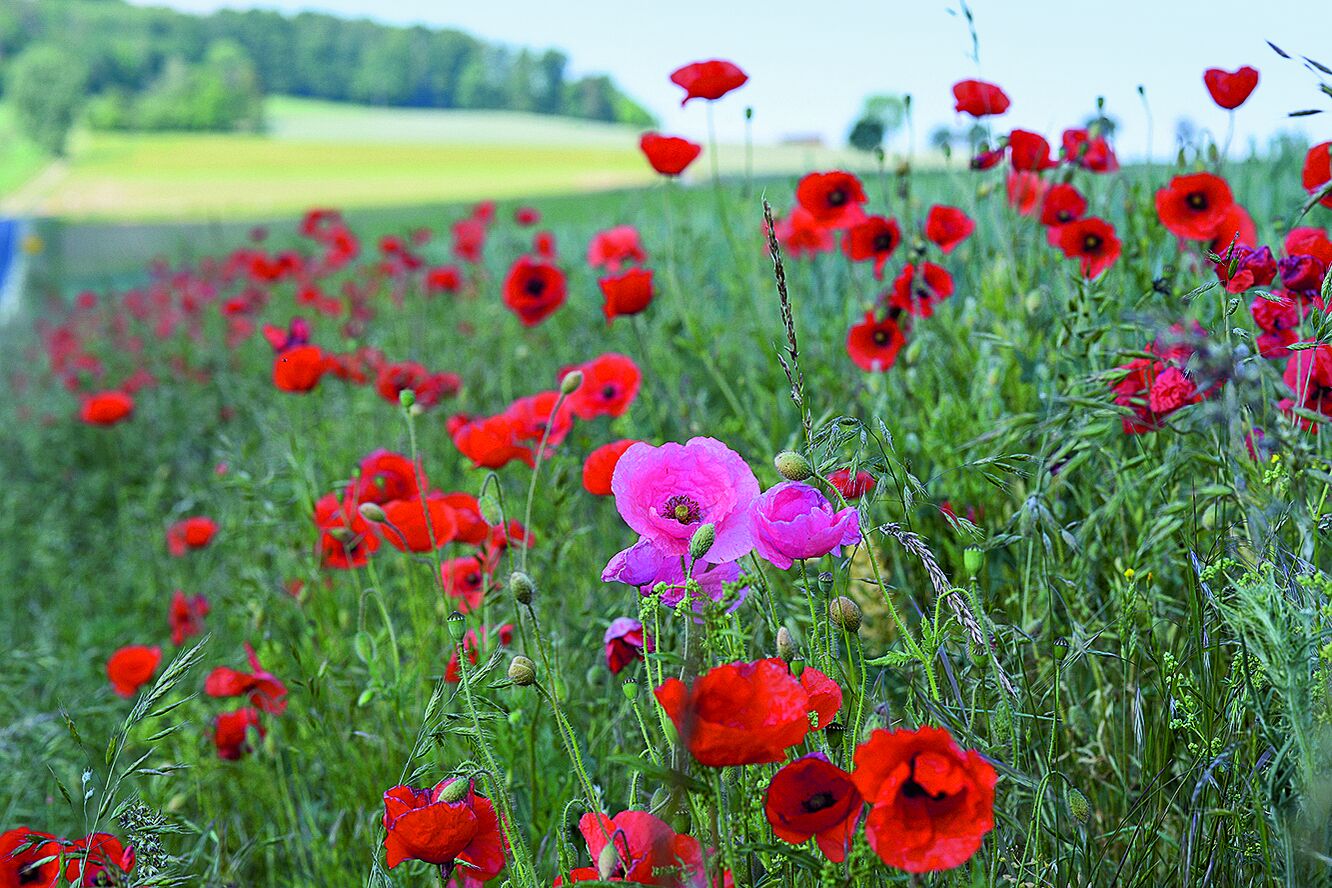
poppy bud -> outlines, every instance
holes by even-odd
[[[450,636],[456,644],[461,641],[465,632],[465,617],[461,612],[454,610],[446,619],[446,623]]]
[[[1083,823],[1089,821],[1090,811],[1089,802],[1085,795],[1075,787],[1066,785],[1065,794],[1065,800],[1074,818]]]
[[[1057,661],[1061,661],[1067,656],[1070,647],[1070,643],[1067,637],[1061,636],[1055,639],[1052,643],[1052,655]]]
[[[964,549],[963,556],[964,568],[970,576],[975,576],[979,571],[983,564],[984,556],[983,551],[976,547],[968,547]]]
[[[403,408],[408,409],[412,407],[415,403],[415,395],[413,390],[409,389],[402,389],[399,394],[399,403]]]
[[[711,523],[706,523],[699,526],[695,531],[690,541],[689,552],[691,559],[697,560],[703,558],[713,545],[716,535],[715,525]]]
[[[508,670],[508,677],[516,686],[525,687],[534,683],[536,678],[536,667],[534,662],[526,656],[518,655],[511,660]]]
[[[834,582],[834,577],[832,573],[824,570],[817,575],[817,580],[820,591],[824,594],[828,594],[832,589]]]
[[[832,721],[826,727],[824,731],[826,737],[830,745],[835,749],[840,748],[845,732],[845,727],[840,721]]]
[[[840,596],[831,601],[828,607],[829,618],[834,625],[852,634],[857,633],[861,625],[862,615],[861,608],[852,600],[844,596]]]
[[[626,699],[632,702],[637,698],[639,689],[637,682],[631,679],[624,681],[622,687],[622,691]]]
[[[470,786],[470,781],[462,779],[455,779],[444,786],[440,791],[439,800],[448,803],[456,803],[462,800],[466,796]]]
[[[375,523],[384,523],[387,519],[386,514],[380,505],[372,502],[366,502],[361,504],[358,508],[361,517],[370,522]]]
[[[597,868],[599,878],[603,881],[610,881],[612,876],[616,873],[620,866],[619,853],[616,842],[611,841],[603,848],[598,857]]]
[[[774,460],[774,464],[779,474],[788,481],[804,481],[811,476],[812,470],[808,460],[802,455],[794,451],[787,450],[777,454]]]
[[[528,575],[520,571],[515,571],[510,575],[509,588],[516,601],[525,605],[530,604],[535,590],[533,582]]]
[[[798,649],[793,640],[790,632],[784,625],[778,629],[776,637],[776,647],[778,656],[783,660],[789,663],[798,656]]]
[[[564,376],[561,381],[560,390],[563,395],[572,395],[582,384],[584,378],[582,370],[574,370]]]

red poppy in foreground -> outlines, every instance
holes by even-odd
[[[133,870],[135,863],[135,853],[133,848],[124,846],[116,837],[106,833],[93,833],[75,841],[65,850],[68,862],[64,878],[72,884],[84,888],[100,886],[128,884],[128,874]]]
[[[568,409],[579,419],[590,420],[600,416],[618,417],[625,413],[637,395],[641,382],[641,372],[633,360],[623,355],[611,353],[602,355],[576,368],[583,373],[583,381],[568,399]]]
[[[671,826],[647,811],[623,811],[610,819],[602,814],[585,814],[578,823],[594,866],[574,868],[570,873],[570,882],[605,881],[657,886],[664,888],[705,888],[709,884],[700,843],[691,836],[676,833]],[[553,884],[558,887],[565,883],[558,877]]]
[[[905,343],[905,337],[896,318],[887,316],[880,320],[875,320],[874,313],[869,311],[862,322],[851,327],[846,344],[848,354],[857,367],[868,372],[884,372],[892,366],[901,348]]]
[[[1051,229],[1051,241],[1069,258],[1079,260],[1082,275],[1089,279],[1099,276],[1117,260],[1121,251],[1121,244],[1112,225],[1093,216]]]
[[[244,646],[253,673],[246,673],[227,667],[217,667],[206,678],[204,690],[209,697],[235,697],[248,695],[251,704],[259,710],[275,715],[281,715],[286,709],[287,690],[282,682],[270,673],[264,670],[252,646],[247,642]]]
[[[81,421],[91,425],[110,426],[129,418],[134,411],[134,399],[124,392],[114,390],[88,395],[81,403],[79,415]]]
[[[1312,147],[1307,153],[1302,172],[1302,185],[1311,195],[1319,192],[1328,185],[1332,177],[1332,142],[1323,142]],[[1320,199],[1321,205],[1332,208],[1332,193],[1328,193]]]
[[[155,646],[151,647],[135,645],[123,647],[112,654],[106,665],[106,672],[116,694],[123,697],[130,697],[151,680],[161,660],[161,648]]]
[[[267,734],[261,723],[259,712],[253,708],[247,707],[218,715],[214,722],[213,741],[219,758],[231,761],[239,760],[253,749],[250,744],[250,728],[254,729],[260,739]]]
[[[503,283],[503,299],[506,306],[517,315],[523,326],[535,326],[552,314],[564,303],[566,296],[566,281],[563,272],[553,265],[524,256],[519,258],[510,269]]]
[[[1000,87],[994,84],[978,80],[964,80],[955,84],[952,89],[955,100],[955,110],[977,118],[1005,113],[1010,106],[1009,98]]]
[[[1132,411],[1121,418],[1124,433],[1131,435],[1141,434],[1162,428],[1166,417],[1187,405],[1199,402],[1203,398],[1196,384],[1181,365],[1188,360],[1189,352],[1187,346],[1176,355],[1167,355],[1165,359],[1135,358],[1122,368],[1127,373],[1111,388],[1115,395],[1114,404]],[[1155,345],[1147,350],[1156,352]]]
[[[835,471],[828,476],[829,483],[838,490],[847,501],[859,499],[874,489],[877,484],[872,474],[865,471],[858,471],[853,477],[849,469],[844,468]]]
[[[928,212],[924,228],[925,237],[940,248],[941,252],[946,255],[969,237],[975,230],[975,222],[960,208],[942,205],[933,205]]]
[[[865,217],[861,207],[868,199],[860,181],[855,175],[841,170],[821,173],[810,173],[803,177],[797,185],[796,198],[799,206],[808,212],[815,221],[824,226],[832,228],[846,228],[859,222]]]
[[[1232,110],[1242,105],[1257,86],[1259,79],[1259,72],[1251,66],[1243,66],[1233,73],[1217,68],[1210,68],[1205,71],[1203,77],[1204,83],[1214,102],[1223,109]]]
[[[949,298],[954,293],[954,283],[947,269],[926,261],[918,271],[913,264],[906,264],[893,283],[890,306],[923,317],[931,317],[936,304]]]
[[[608,668],[612,675],[617,675],[627,664],[643,659],[643,649],[652,650],[651,640],[645,637],[643,626],[638,620],[622,617],[612,621],[603,636],[603,640]]]
[[[633,439],[624,439],[600,446],[590,453],[584,463],[582,474],[582,482],[585,489],[594,495],[603,496],[611,496],[611,481],[615,467],[623,454],[629,447],[639,442]]]
[[[504,846],[493,805],[489,799],[476,794],[471,781],[445,780],[432,789],[417,790],[407,786],[396,786],[384,793],[384,816],[386,864],[390,870],[406,860],[418,860],[441,867],[446,877],[452,873],[456,860],[469,865],[461,871],[482,882],[495,877],[504,867]]]
[[[823,682],[831,682],[817,670],[807,666],[799,681],[791,675],[786,663],[773,657],[750,663],[736,662],[715,667],[688,686],[674,677],[655,689],[656,697],[679,733],[683,743],[700,764],[716,767],[783,761],[786,749],[802,742],[810,729],[809,713],[817,707],[806,687],[817,690],[818,722],[825,725],[840,706],[841,696],[839,690],[834,704]]]
[[[58,857],[62,849],[60,843],[51,835],[30,830],[24,826],[0,834],[0,888],[48,888],[55,885],[61,874],[61,865]]]
[[[1020,171],[1036,172],[1051,168],[1057,164],[1051,159],[1051,146],[1044,137],[1036,133],[1015,128],[1009,136],[1010,159],[1014,169]]]
[[[472,554],[444,561],[441,565],[441,582],[444,593],[458,600],[457,607],[463,613],[469,613],[479,607],[488,588],[494,567],[482,554]]]
[[[429,552],[450,542],[456,536],[458,528],[453,509],[441,494],[432,494],[427,497],[424,509],[419,498],[392,501],[384,505],[383,509],[388,526],[383,528],[381,536],[399,551],[421,553]]]
[[[1040,223],[1048,227],[1064,225],[1083,217],[1088,205],[1086,198],[1072,185],[1064,183],[1052,185],[1045,194],[1041,207]]]
[[[598,283],[604,297],[603,312],[609,325],[616,317],[637,314],[645,310],[650,304],[653,298],[653,271],[645,268],[633,268],[619,275],[603,277]]]
[[[380,537],[361,515],[355,502],[339,499],[335,493],[328,493],[316,502],[314,520],[316,527],[321,531],[318,546],[323,566],[344,570],[364,566],[371,554],[380,547]]]
[[[173,524],[166,532],[169,553],[175,557],[182,557],[187,551],[205,547],[210,544],[218,530],[218,525],[210,518],[202,516],[195,516]]]
[[[701,98],[712,101],[718,99],[747,82],[749,76],[732,62],[721,60],[708,60],[685,65],[675,70],[670,76],[670,81],[686,90],[686,95],[680,104],[684,106],[690,99]]]
[[[273,380],[275,387],[282,391],[297,393],[305,393],[314,389],[328,368],[328,362],[322,349],[316,345],[306,344],[289,348],[275,355],[273,367]]]
[[[452,431],[451,438],[456,448],[478,468],[501,468],[513,460],[518,459],[531,464],[533,460],[532,450],[517,439],[518,425],[514,418],[502,414],[469,420],[459,425]]]
[[[1265,246],[1255,249],[1242,245],[1227,246],[1220,254],[1222,260],[1214,265],[1219,280],[1225,284],[1227,293],[1241,293],[1254,287],[1268,286],[1277,274],[1277,262],[1269,248]]]
[[[980,847],[983,838],[993,827],[994,788],[997,778],[994,768],[973,750],[961,750],[946,730],[927,726],[914,730],[876,730],[856,751],[852,780],[871,807],[865,826],[866,841],[886,864],[915,874],[950,869],[963,865]]]
[[[654,132],[644,133],[640,140],[640,148],[651,166],[658,173],[668,176],[677,176],[684,172],[699,156],[702,149],[701,145],[680,137],[667,136]]]
[[[187,638],[200,634],[203,630],[203,620],[210,610],[207,598],[202,595],[187,596],[183,591],[176,589],[170,603],[168,620],[173,645],[180,646]]]
[[[1168,186],[1156,192],[1155,203],[1160,221],[1172,233],[1181,238],[1197,240],[1210,240],[1234,203],[1232,192],[1225,180],[1210,173],[1202,172],[1173,177]]]
[[[766,793],[765,813],[775,835],[781,840],[800,845],[813,836],[819,848],[832,863],[843,862],[853,840],[864,800],[849,774],[829,762],[822,753],[811,753],[785,765],[771,780]]]
[[[847,257],[856,262],[873,260],[874,266],[874,275],[877,279],[882,277],[883,269],[886,263],[901,242],[900,228],[896,220],[878,216],[870,216],[850,227],[843,238],[843,250]]]

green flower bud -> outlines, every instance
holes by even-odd
[[[598,857],[597,868],[600,881],[610,881],[612,876],[616,873],[620,866],[619,853],[616,842],[612,841],[603,848]]]
[[[844,596],[839,596],[829,603],[828,614],[833,625],[851,634],[857,633],[861,625],[862,617],[861,608],[852,600]]]
[[[447,803],[456,803],[462,800],[467,794],[470,787],[470,780],[462,779],[455,779],[448,783],[441,789],[439,799]]]
[[[560,385],[560,390],[563,395],[572,395],[582,384],[584,377],[581,370],[574,370],[564,376]]]
[[[446,623],[450,636],[455,643],[461,642],[466,630],[466,621],[464,615],[455,609],[446,619]]]
[[[1090,816],[1090,804],[1085,795],[1075,787],[1066,784],[1065,795],[1065,800],[1073,817],[1081,823],[1088,823]]]
[[[409,389],[402,389],[399,394],[399,401],[401,406],[406,409],[411,408],[415,403],[415,395],[413,390]]]
[[[358,511],[362,518],[373,523],[384,523],[387,519],[386,514],[380,505],[372,502],[365,502],[358,507]]]
[[[796,645],[788,629],[784,625],[778,629],[776,636],[776,647],[778,656],[783,660],[789,663],[797,657],[799,653]]]
[[[532,579],[525,572],[515,571],[509,577],[509,588],[516,601],[525,605],[530,604],[535,590]]]
[[[715,525],[711,523],[706,523],[699,526],[695,531],[690,541],[689,552],[691,559],[698,560],[703,558],[712,547],[716,537]]]
[[[511,660],[508,670],[508,678],[515,685],[521,687],[529,686],[536,681],[536,664],[529,658],[519,654]]]
[[[966,547],[963,552],[963,562],[964,568],[969,576],[976,576],[982,567],[984,560],[984,555],[983,551],[976,547]]]
[[[826,571],[818,573],[817,578],[819,589],[822,593],[826,595],[832,590],[835,580],[833,573]]]
[[[624,682],[622,686],[622,691],[626,699],[632,702],[637,698],[639,690],[639,685],[635,680],[629,679]]]
[[[788,481],[804,481],[812,475],[812,469],[807,459],[802,455],[794,451],[783,451],[775,457],[774,464],[779,474]]]

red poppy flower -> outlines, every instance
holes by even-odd
[[[1057,164],[1051,159],[1051,146],[1045,138],[1036,133],[1015,128],[1009,135],[1010,160],[1014,169],[1020,171],[1036,172],[1051,168]]]
[[[218,525],[210,517],[196,516],[179,521],[169,527],[166,534],[168,549],[172,556],[181,557],[189,550],[203,548],[210,544],[218,530]]]
[[[474,665],[478,663],[480,652],[492,645],[492,630],[483,626],[480,635],[474,630],[468,630],[464,637],[463,646],[469,664]],[[446,668],[445,680],[450,683],[457,683],[462,679],[457,648],[455,647]],[[508,646],[512,641],[514,626],[510,624],[504,624],[498,627],[492,627],[499,646]]]
[[[813,836],[819,848],[832,863],[842,863],[854,838],[864,800],[849,774],[829,762],[822,753],[810,753],[784,766],[770,781],[766,794],[765,813],[775,835],[781,840],[800,845]]]
[[[864,217],[862,206],[868,200],[860,180],[853,174],[841,171],[806,174],[798,183],[796,193],[797,202],[817,223],[830,228],[847,228],[861,221]]]
[[[128,884],[127,875],[133,870],[135,863],[135,853],[132,847],[126,847],[115,837],[106,833],[93,833],[77,840],[66,848],[67,865],[65,875],[66,881],[81,888],[92,888],[96,886]]]
[[[940,266],[927,262],[922,264],[919,275],[913,264],[906,264],[894,281],[890,306],[924,318],[932,316],[935,304],[948,298],[954,293],[954,283],[948,271]]]
[[[823,673],[817,669],[807,668],[801,672],[800,683],[809,698],[808,710],[816,716],[814,727],[817,731],[826,728],[841,707],[843,700],[843,695],[840,687]]]
[[[711,101],[716,100],[746,83],[749,76],[736,65],[728,61],[720,60],[707,60],[686,65],[674,70],[670,76],[671,81],[685,90],[686,94],[681,103],[682,107],[691,99],[700,98]]]
[[[1247,211],[1240,204],[1232,204],[1223,215],[1212,235],[1208,248],[1212,253],[1219,253],[1229,248],[1232,243],[1248,246],[1256,246],[1257,238],[1256,227]]]
[[[272,674],[264,670],[252,646],[247,641],[244,646],[252,673],[246,673],[227,667],[217,667],[206,677],[204,691],[210,697],[235,697],[248,695],[251,705],[264,712],[279,716],[285,711],[287,690],[284,684]]]
[[[1206,87],[1215,103],[1223,109],[1232,110],[1242,105],[1257,86],[1259,79],[1259,72],[1251,66],[1243,66],[1233,73],[1217,68],[1209,68],[1204,72],[1203,79]]]
[[[356,504],[368,502],[382,505],[393,500],[418,498],[420,488],[426,481],[420,467],[412,462],[407,456],[381,449],[372,452],[362,459],[358,467],[358,475],[350,491]]]
[[[632,359],[620,354],[610,353],[602,355],[578,368],[583,374],[582,384],[569,396],[568,405],[574,416],[584,420],[590,420],[600,416],[618,417],[625,413],[637,395],[641,382],[641,372]]]
[[[901,242],[901,232],[896,220],[878,216],[870,216],[848,228],[843,240],[843,251],[853,261],[874,261],[874,275],[877,279],[882,278],[883,267]]]
[[[632,662],[643,659],[643,649],[652,650],[651,640],[645,637],[643,626],[638,620],[622,617],[612,621],[604,634],[603,639],[608,668],[612,675],[618,675],[623,668]]]
[[[609,325],[615,317],[638,314],[647,308],[653,299],[653,271],[645,268],[632,268],[622,274],[604,277],[598,281],[604,298],[603,312]]]
[[[625,439],[601,445],[590,453],[584,463],[582,474],[582,482],[585,489],[594,495],[603,496],[611,495],[611,479],[619,459],[628,448],[639,441],[633,439]]]
[[[1314,347],[1291,351],[1282,380],[1294,395],[1294,400],[1284,399],[1277,405],[1287,412],[1295,406],[1327,416],[1332,416],[1332,345],[1319,344]],[[1313,422],[1302,417],[1297,417],[1296,421],[1307,430],[1313,431],[1317,428]]]
[[[555,235],[549,231],[539,231],[533,235],[533,252],[540,258],[547,261],[553,261],[557,255]]]
[[[1320,289],[1327,272],[1327,263],[1312,254],[1290,255],[1281,259],[1279,265],[1282,284],[1288,289],[1308,299],[1320,299]],[[1236,253],[1248,248],[1238,247]]]
[[[1311,194],[1319,193],[1332,179],[1332,141],[1315,145],[1308,151],[1302,170],[1302,183],[1305,190]],[[1321,205],[1332,208],[1332,193],[1327,193],[1320,201]]]
[[[454,223],[452,227],[453,243],[453,253],[457,258],[466,262],[476,263],[481,261],[487,236],[487,230],[485,222],[476,218],[467,218]]]
[[[1270,284],[1277,272],[1277,263],[1270,249],[1265,246],[1255,250],[1249,247],[1236,244],[1228,247],[1220,254],[1222,260],[1214,265],[1219,280],[1226,285],[1226,291],[1230,293],[1241,293],[1251,288]]]
[[[414,362],[406,361],[381,366],[376,381],[376,390],[384,400],[396,406],[400,403],[401,391],[412,390],[415,397],[414,403],[426,409],[436,406],[443,398],[456,395],[461,387],[461,378],[452,373],[432,373],[421,365]]]
[[[644,133],[640,140],[640,148],[654,170],[662,175],[671,176],[678,176],[699,157],[702,149],[701,145],[680,137],[665,136],[655,132]]]
[[[322,349],[315,345],[307,344],[293,347],[275,355],[272,376],[275,387],[282,391],[297,393],[305,393],[314,389],[328,368],[328,362]]]
[[[1088,217],[1051,229],[1051,239],[1066,257],[1079,260],[1082,275],[1089,279],[1097,277],[1113,264],[1121,253],[1121,244],[1112,225],[1097,217]]]
[[[130,697],[151,680],[161,660],[161,648],[152,646],[124,646],[112,654],[106,665],[107,674],[116,694],[122,697]]]
[[[19,827],[0,834],[0,888],[53,888],[61,876],[61,865],[58,856],[62,849],[60,843],[51,835],[34,831],[24,827]]]
[[[339,500],[336,494],[329,493],[316,502],[314,523],[321,532],[318,546],[324,566],[336,569],[350,569],[364,566],[373,552],[381,546],[379,536],[360,514],[356,503],[350,500]]]
[[[832,230],[819,223],[814,216],[802,207],[796,206],[785,216],[774,219],[774,232],[784,252],[794,258],[801,258],[832,250],[835,244]]]
[[[517,399],[506,409],[505,415],[514,422],[516,441],[528,444],[533,451],[544,440],[547,449],[558,446],[573,428],[572,397],[556,410],[556,405],[560,403],[560,393],[556,391],[546,391]],[[609,380],[615,382],[618,395],[607,396],[606,401],[612,404],[618,403],[619,396],[632,400],[633,394],[626,394],[627,388],[632,382],[634,394],[637,389],[637,381],[629,379],[627,375],[615,376],[619,368],[607,366],[605,370]],[[530,452],[524,460],[531,466],[534,462],[534,456]],[[589,406],[593,401],[593,396],[589,394]],[[584,387],[588,383],[585,376]]]
[[[481,555],[469,555],[456,558],[443,562],[441,566],[441,579],[444,591],[448,595],[458,600],[458,609],[464,613],[469,613],[479,607],[489,586],[493,568]]]
[[[451,265],[434,267],[428,271],[425,277],[425,285],[428,294],[445,293],[455,293],[461,288],[462,282],[461,270],[457,266]]]
[[[603,268],[612,273],[618,272],[623,265],[632,262],[647,262],[647,254],[643,248],[637,229],[629,225],[622,225],[598,232],[590,241],[587,254],[587,263],[594,268]]]
[[[1010,172],[1007,177],[1006,188],[1008,203],[1022,215],[1029,215],[1042,203],[1048,184],[1035,173],[1029,172]]]
[[[884,372],[892,366],[901,348],[905,343],[905,337],[896,319],[890,316],[876,321],[873,311],[869,311],[862,322],[851,327],[846,344],[848,354],[856,365],[867,372]]]
[[[231,761],[239,760],[252,750],[249,740],[249,732],[252,727],[261,739],[265,736],[266,732],[260,721],[260,714],[256,709],[247,707],[219,714],[214,721],[213,740],[219,758]]]
[[[1210,173],[1202,172],[1173,177],[1168,187],[1156,191],[1155,202],[1160,221],[1171,232],[1181,238],[1197,240],[1211,240],[1234,202],[1232,192],[1225,180]]]
[[[456,528],[455,541],[472,545],[479,545],[487,539],[491,529],[481,514],[478,500],[472,495],[462,492],[434,494],[452,510]]]
[[[530,207],[520,207],[515,210],[514,215],[515,222],[521,226],[531,226],[537,224],[540,220],[541,216],[537,209]]]
[[[1117,159],[1107,140],[1101,136],[1094,136],[1086,129],[1068,129],[1062,133],[1062,156],[1070,163],[1096,173],[1113,172],[1119,168]]]
[[[179,647],[187,638],[200,634],[203,630],[203,620],[210,610],[207,598],[202,595],[186,596],[183,591],[176,589],[173,595],[169,610],[169,623],[172,643]]]
[[[310,333],[309,323],[303,318],[298,316],[292,319],[287,328],[265,323],[262,329],[262,335],[276,354],[298,346],[309,343]]]
[[[1010,106],[1010,100],[1001,88],[994,84],[977,80],[963,80],[951,87],[955,100],[955,110],[978,118],[994,115],[1001,115],[1007,111]]]
[[[877,484],[872,474],[865,471],[858,471],[853,478],[849,469],[844,468],[835,471],[828,476],[829,483],[839,491],[843,497],[849,501],[859,499],[873,490]]]
[[[805,686],[791,675],[785,661],[771,658],[750,663],[736,662],[715,667],[688,685],[673,677],[656,689],[656,697],[679,733],[682,741],[699,764],[718,767],[783,761],[786,749],[803,741],[810,728],[809,713],[814,707]],[[804,672],[818,672],[809,667]]]
[[[1072,184],[1060,183],[1051,186],[1046,192],[1041,205],[1040,223],[1046,226],[1060,226],[1081,218],[1086,211],[1089,202]]]
[[[1121,417],[1124,434],[1136,435],[1160,429],[1166,416],[1184,406],[1200,401],[1202,396],[1193,382],[1176,363],[1148,358],[1136,358],[1123,367],[1126,372],[1122,379],[1112,387],[1115,405],[1128,408],[1132,414]]]
[[[382,531],[383,538],[400,551],[422,553],[444,546],[454,538],[457,532],[457,525],[453,510],[440,494],[431,494],[427,498],[424,510],[420,498],[391,501],[382,506],[389,526]]]
[[[79,416],[81,421],[87,424],[105,426],[113,425],[130,417],[134,409],[134,400],[130,395],[122,391],[113,390],[90,395],[84,398],[81,404]]]
[[[532,449],[517,441],[518,425],[514,418],[502,414],[497,416],[474,419],[458,427],[451,436],[456,448],[478,468],[499,469],[516,458],[531,465],[533,461]]]
[[[975,222],[971,219],[959,208],[941,205],[933,205],[928,212],[924,228],[924,234],[926,239],[937,245],[944,254],[948,254],[961,243],[971,236],[975,229]]]
[[[871,807],[865,826],[866,839],[885,864],[915,873],[952,869],[966,862],[979,849],[984,835],[993,828],[994,788],[997,778],[994,768],[975,751],[960,749],[946,730],[927,726],[914,730],[875,730],[868,741],[857,748],[852,779]]]
[[[571,882],[604,881],[656,886],[663,888],[708,888],[709,883],[700,844],[691,836],[675,833],[671,826],[647,811],[623,811],[611,818],[601,814],[586,813],[579,821],[579,827],[594,865],[572,869]],[[564,884],[560,877],[553,884],[558,887]]]
[[[563,272],[553,265],[524,256],[519,258],[510,269],[503,284],[504,304],[516,314],[524,326],[535,326],[554,312],[564,303],[566,296],[566,280]]]
[[[493,561],[511,545],[517,545],[530,550],[536,543],[535,534],[527,529],[518,520],[509,520],[508,522],[491,526],[483,547],[483,554]]]
[[[1301,320],[1299,307],[1289,294],[1277,293],[1270,296],[1257,296],[1250,305],[1251,314],[1262,333],[1258,338],[1257,342],[1261,356],[1269,358],[1283,358],[1288,356],[1288,346],[1298,341],[1299,337],[1294,329]]]
[[[470,865],[465,871],[470,877],[482,882],[494,878],[504,867],[504,844],[493,805],[489,799],[477,794],[470,780],[464,788],[447,779],[430,790],[417,790],[407,786],[395,786],[384,794],[384,814],[386,865],[390,870],[405,860],[418,860],[441,867],[446,877],[452,872],[456,859]]]
[[[969,165],[971,169],[979,171],[991,169],[1001,163],[1006,153],[1006,148],[997,148],[999,149],[981,150],[970,160]]]
[[[1320,229],[1308,227],[1290,229],[1283,242],[1283,251],[1287,256],[1310,255],[1327,265],[1332,265],[1332,242],[1329,238],[1327,233]]]

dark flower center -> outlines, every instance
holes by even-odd
[[[477,572],[470,572],[464,579],[465,584],[470,587],[475,587],[480,585],[481,581],[481,575]]]
[[[18,872],[18,883],[20,886],[27,885],[47,884],[46,880],[37,864],[33,863],[21,865]]]
[[[835,188],[829,192],[826,199],[829,206],[835,207],[839,207],[845,204],[848,200],[848,196],[844,190],[840,188]]]
[[[1084,237],[1083,246],[1084,251],[1091,253],[1097,251],[1102,246],[1103,241],[1100,236],[1093,234],[1089,234]]]
[[[814,795],[805,800],[801,803],[804,810],[809,813],[815,813],[834,805],[835,799],[831,792],[822,792]]]
[[[1067,210],[1059,210],[1056,214],[1056,218],[1061,222],[1066,223],[1071,220],[1072,216],[1071,212]]]
[[[1208,208],[1208,202],[1206,194],[1202,192],[1191,192],[1186,196],[1186,201],[1190,207],[1196,210],[1202,210]]]
[[[887,331],[883,329],[876,329],[872,335],[873,340],[876,345],[883,346],[889,343],[891,337]]]
[[[601,389],[601,396],[607,400],[612,400],[616,398],[618,394],[618,387],[612,383],[608,383]]]
[[[873,244],[874,251],[879,252],[883,252],[890,251],[894,245],[891,233],[884,233],[875,237]]]
[[[916,757],[911,759],[911,777],[902,785],[901,794],[908,799],[926,799],[937,802],[946,799],[948,795],[944,792],[931,793],[915,780]]]
[[[545,281],[539,277],[531,277],[524,283],[524,289],[526,293],[534,297],[540,297],[544,293],[546,286]]]
[[[696,523],[701,519],[701,508],[695,501],[684,495],[676,495],[669,498],[663,506],[661,513],[662,517],[676,521],[684,525]]]

